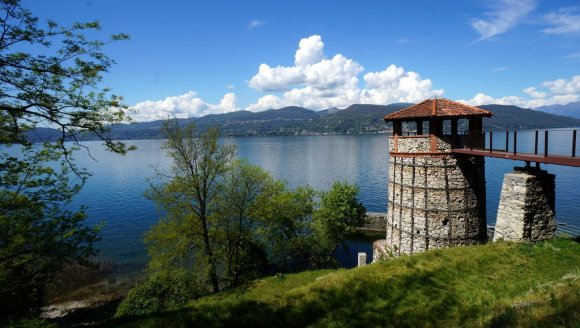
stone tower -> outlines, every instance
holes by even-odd
[[[453,148],[470,146],[481,147],[484,141],[482,130],[482,118],[492,116],[492,112],[444,99],[430,99],[385,116],[385,122],[393,122],[393,136],[389,138],[388,214],[386,228],[386,239],[374,243],[374,258],[396,257],[402,254],[411,254],[431,249],[485,242],[487,236],[485,198],[485,178],[484,157],[467,156],[453,153]],[[461,133],[457,132],[459,125],[468,130]],[[408,131],[415,127],[414,132],[403,132],[404,127]]]

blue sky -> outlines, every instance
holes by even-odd
[[[434,96],[466,101],[471,104],[500,103],[532,107],[580,100],[580,1],[519,0],[477,1],[203,1],[62,0],[56,1],[25,0],[22,4],[42,19],[51,18],[65,25],[76,21],[99,20],[103,28],[96,36],[102,38],[117,32],[129,33],[131,40],[108,45],[104,51],[118,62],[105,78],[105,84],[140,111],[134,117],[141,121],[166,118],[169,114],[185,117],[247,109],[255,111],[292,105],[316,109],[347,106],[353,103],[372,103],[415,102]]]

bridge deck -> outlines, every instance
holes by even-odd
[[[453,153],[470,155],[475,156],[482,156],[506,159],[540,163],[580,167],[580,157],[553,155],[546,156],[537,154],[527,153],[519,153],[507,152],[503,150],[475,149],[463,148],[452,149]]]

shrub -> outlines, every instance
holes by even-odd
[[[157,273],[152,275],[143,283],[130,290],[126,298],[122,301],[117,309],[115,316],[117,317],[141,315],[148,314],[168,309],[176,308],[191,300],[196,299],[207,293],[198,284],[195,278],[184,272],[175,271],[170,273]]]

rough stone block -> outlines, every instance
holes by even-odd
[[[501,239],[515,241],[536,241],[554,237],[556,229],[555,212],[555,176],[542,170],[534,169],[515,168],[514,172],[505,175],[502,187],[493,241]]]
[[[362,252],[359,252],[358,255],[358,267],[366,265],[367,263],[366,264],[367,257],[366,253]]]

